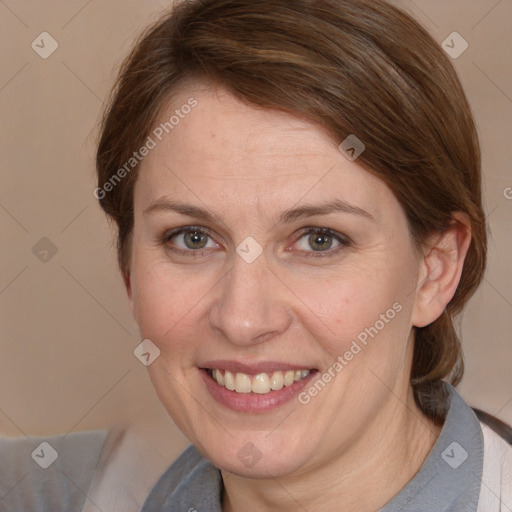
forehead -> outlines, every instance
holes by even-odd
[[[188,147],[194,145],[195,153],[199,153],[202,157],[209,155],[211,160],[226,161],[240,159],[252,161],[256,160],[287,160],[315,155],[320,156],[325,155],[327,146],[332,151],[336,151],[336,144],[323,131],[321,126],[310,121],[282,111],[266,109],[245,104],[223,88],[196,84],[186,87],[182,85],[170,102],[163,107],[156,123],[157,127],[169,120],[173,113],[179,112],[189,103],[194,101],[198,104],[191,109],[169,133],[162,136],[169,142],[172,138],[175,148],[184,144]],[[244,166],[240,166],[241,172]]]
[[[274,209],[276,204],[292,206],[302,200],[309,201],[342,199],[361,205],[376,217],[382,207],[389,207],[390,191],[383,182],[354,162],[349,161],[338,149],[338,144],[316,123],[287,113],[253,107],[240,101],[224,89],[200,85],[189,85],[181,88],[161,110],[151,135],[156,144],[142,163],[135,190],[136,202],[141,207],[165,195],[177,198],[187,198],[219,206],[260,206],[266,211]]]

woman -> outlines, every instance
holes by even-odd
[[[140,350],[161,402],[192,444],[168,470],[148,496],[142,511],[379,510],[506,510],[512,506],[511,449],[504,440],[481,422],[454,389],[463,374],[461,347],[452,322],[481,282],[486,260],[486,227],[481,198],[480,149],[471,110],[450,60],[420,25],[403,12],[382,1],[308,0],[197,0],[183,3],[144,33],[125,62],[103,122],[97,157],[98,185],[95,194],[104,210],[117,223],[119,261],[134,317],[144,340]]]

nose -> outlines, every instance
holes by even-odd
[[[292,320],[289,308],[284,295],[286,287],[277,276],[275,271],[270,269],[263,252],[253,263],[248,263],[237,254],[234,254],[232,267],[218,284],[218,291],[211,306],[209,317],[211,327],[222,334],[225,339],[235,345],[242,346],[255,345],[273,339],[286,332]]]

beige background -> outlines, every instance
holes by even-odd
[[[120,63],[140,30],[160,15],[171,2],[152,0],[134,1],[64,0],[1,0],[0,5],[0,37],[2,44],[0,73],[1,163],[0,220],[2,231],[0,282],[1,331],[0,388],[0,434],[11,436],[45,435],[105,427],[115,433],[128,426],[128,433],[114,445],[115,435],[109,436],[102,483],[98,478],[91,510],[137,510],[158,475],[187,443],[157,401],[144,367],[132,354],[140,339],[130,313],[116,264],[112,232],[92,193],[94,186],[94,145],[99,114]],[[512,2],[508,0],[404,0],[399,3],[421,21],[440,44],[455,30],[469,42],[469,49],[454,62],[474,110],[482,140],[485,200],[491,230],[489,264],[484,282],[465,313],[462,324],[467,371],[459,390],[469,404],[483,408],[512,424],[512,279],[511,264],[512,176],[510,164],[512,153],[512,70],[510,54],[512,43]],[[58,42],[58,48],[47,60],[40,57],[30,45],[45,30]],[[33,248],[44,236],[51,240],[58,252],[45,262],[34,255]]]

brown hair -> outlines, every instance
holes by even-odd
[[[457,291],[441,316],[427,327],[415,328],[415,346],[411,380],[417,404],[436,421],[443,377],[456,386],[463,374],[463,362],[460,344],[453,322],[480,283],[485,268],[487,235],[481,196],[481,158],[478,138],[471,110],[455,70],[446,54],[422,26],[406,13],[381,0],[192,0],[179,3],[172,11],[146,29],[123,64],[102,123],[97,156],[98,188],[101,207],[117,223],[119,264],[124,275],[128,274],[133,223],[133,188],[137,177],[138,165],[106,193],[105,185],[148,137],[162,108],[185,80],[196,79],[223,86],[245,103],[267,109],[275,109],[306,117],[323,125],[338,144],[352,133],[364,142],[366,148],[357,162],[385,182],[404,209],[412,236],[419,248],[429,234],[444,231],[452,220],[451,214],[457,211],[466,212],[471,222],[472,239]]]

